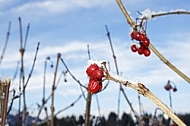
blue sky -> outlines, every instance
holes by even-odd
[[[131,29],[119,8],[115,0],[105,0],[104,2],[97,0],[94,2],[86,0],[69,0],[71,1],[61,0],[57,1],[33,0],[22,1],[17,0],[13,1],[9,0],[0,2],[0,39],[1,37],[0,50],[2,51],[8,27],[8,23],[11,22],[11,29],[10,36],[6,51],[2,62],[0,66],[0,75],[2,78],[11,77],[14,75],[17,63],[20,59],[20,55],[19,51],[20,45],[18,16],[22,18],[23,35],[24,37],[28,23],[30,23],[30,29],[24,57],[25,75],[27,77],[30,71],[33,61],[34,55],[38,42],[40,42],[40,46],[35,67],[31,78],[27,87],[27,105],[31,115],[35,115],[37,110],[36,102],[41,103],[43,82],[44,62],[47,56],[50,56],[55,66],[57,52],[60,52],[65,62],[73,74],[82,84],[87,85],[88,79],[85,73],[85,69],[88,61],[87,46],[89,43],[91,56],[92,60],[105,60],[110,62],[111,71],[115,72],[114,62],[111,51],[108,39],[106,35],[105,25],[107,25],[111,34],[112,42],[117,58],[119,70],[124,78],[142,82],[160,99],[169,106],[169,96],[167,91],[163,88],[169,79],[176,84],[178,91],[172,94],[173,102],[173,110],[178,113],[186,113],[190,112],[189,107],[190,85],[162,62],[153,52],[150,57],[144,57],[130,51],[130,46],[132,42],[129,35]],[[188,23],[190,19],[190,15],[169,15],[152,19],[148,21],[147,33],[151,42],[159,52],[165,56],[168,60],[189,77],[190,73],[189,61],[190,35]],[[189,11],[189,1],[163,1],[140,0],[130,1],[122,0],[133,19],[139,17],[138,11],[143,12],[146,8],[156,12],[163,11],[169,11],[179,9],[183,9]],[[63,78],[56,91],[55,98],[55,112],[66,107],[78,98],[81,93],[79,85],[72,78],[68,73],[66,76],[68,82],[64,83]],[[102,92],[97,94],[100,104],[101,114],[106,115],[111,111],[117,112],[118,91],[119,89],[118,83],[110,82],[108,87]],[[84,114],[85,110],[85,101],[82,97],[74,106],[61,113],[59,116],[74,115]],[[135,110],[139,113],[138,104],[138,93],[131,89],[125,87],[125,91]],[[50,93],[53,78],[54,68],[47,67],[46,79],[46,98]],[[145,112],[154,113],[156,106],[147,98],[141,96],[141,101]],[[131,113],[130,108],[121,93],[120,115],[124,112]],[[91,111],[93,115],[98,115],[98,111],[96,97],[93,95]],[[16,79],[10,89],[14,88],[18,91],[18,74]],[[58,76],[65,68],[60,61]],[[15,100],[13,108],[18,110],[18,100]],[[46,105],[50,113],[50,106],[51,100]],[[41,115],[43,118],[44,111]]]

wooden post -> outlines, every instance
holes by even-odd
[[[5,126],[6,119],[7,115],[7,106],[9,93],[10,81],[11,80],[8,80],[4,81],[0,80],[0,124],[1,126]]]

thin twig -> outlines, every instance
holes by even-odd
[[[28,37],[29,32],[30,24],[28,24],[26,32],[24,45],[24,50],[26,47],[26,45]]]
[[[81,91],[85,100],[86,100],[84,93],[84,90],[83,92],[82,87],[86,89],[87,91],[87,87],[86,87],[73,75],[67,66],[62,57],[61,60],[67,71],[71,76],[80,86]]]
[[[118,64],[117,66],[117,61],[114,51],[112,44],[111,37],[110,36],[110,32],[108,30],[107,24],[105,27],[106,28],[107,36],[109,40],[110,45],[113,57],[115,65],[117,75],[119,75]],[[122,86],[120,85],[119,84],[120,88],[119,86],[118,99],[118,103],[117,116],[118,114],[117,119],[119,118],[120,110],[120,98],[121,94],[120,96],[120,90],[122,90]]]
[[[16,79],[19,69],[19,66],[20,62],[17,62],[17,64],[15,72],[12,79],[12,84],[14,84],[14,80]]]
[[[140,118],[134,110],[125,92],[124,91],[124,90],[121,84],[120,83],[120,88],[118,94],[119,92],[118,97],[118,115],[119,117],[120,107],[120,92],[121,90],[126,100],[130,107],[138,122],[140,126],[142,126],[142,122],[141,122]],[[110,32],[108,31],[108,27],[106,26],[107,35],[110,43],[110,45],[112,52],[113,56],[116,69],[117,73],[117,75],[119,75],[118,64],[117,66],[117,61],[114,51],[112,44],[111,37],[110,36]]]
[[[25,88],[26,88],[31,77],[35,66],[37,56],[39,48],[40,43],[38,41],[38,43],[35,54],[34,59],[31,70],[26,81],[25,86],[24,84],[24,89],[23,90],[25,90]]]
[[[2,53],[0,59],[0,66],[3,59],[7,46],[10,34],[11,24],[11,22],[9,22],[8,29],[5,42]]]
[[[151,15],[152,19],[153,18],[160,16],[163,16],[177,14],[190,14],[190,12],[186,11],[172,11],[170,12],[166,12],[154,14]]]
[[[47,65],[47,61],[51,61],[51,65],[50,65],[52,69],[53,67],[53,62],[52,64],[53,60],[52,62],[49,56],[47,56],[44,63],[44,69],[43,82],[43,90],[42,101],[42,105],[45,100],[45,92],[46,78],[46,73]]]
[[[42,104],[35,119],[34,126],[37,126],[37,122],[39,118],[41,112],[45,105],[52,96],[52,92],[47,98],[47,100],[46,98],[43,102],[42,100]]]
[[[79,101],[82,96],[82,95],[83,94],[79,95],[79,97],[73,102],[68,106],[58,111],[55,115],[56,116],[62,112],[66,110],[71,107],[72,107]]]

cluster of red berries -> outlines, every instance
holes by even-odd
[[[90,77],[89,80],[88,87],[88,91],[92,93],[99,93],[97,92],[101,91],[102,87],[102,79],[104,75],[104,73],[102,69],[101,68],[100,69],[98,65],[94,63],[95,64],[91,64],[86,70],[87,75]]]
[[[143,55],[146,56],[146,57],[150,55],[151,53],[149,47],[150,42],[148,38],[145,33],[144,33],[137,31],[133,31],[132,30],[131,35],[132,40],[136,40],[140,42],[139,43],[140,46],[135,45],[137,44],[132,44],[131,47],[132,52],[138,52],[139,55],[145,54]]]

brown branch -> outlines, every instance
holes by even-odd
[[[190,12],[186,11],[173,11],[169,12],[166,12],[154,14],[151,15],[152,19],[153,18],[160,16],[163,16],[175,14],[190,14]]]
[[[92,94],[88,91],[86,102],[86,106],[85,119],[85,126],[90,126],[90,114],[91,104]]]
[[[5,44],[4,45],[2,53],[0,59],[0,66],[3,59],[7,46],[10,34],[11,24],[11,22],[9,22],[8,29],[6,36]]]
[[[116,77],[111,76],[107,70],[106,66],[106,62],[101,63],[103,64],[105,73],[106,73],[104,81],[105,80],[111,80],[119,83],[125,85],[123,86],[129,87],[135,90],[140,94],[148,98],[159,107],[161,108],[163,112],[167,114],[175,123],[181,126],[186,126],[186,124],[181,121],[172,111],[172,110],[168,107],[159,99],[146,87],[142,83],[134,84],[128,81],[116,78]]]
[[[156,50],[154,46],[150,43],[149,47],[158,57],[162,62],[163,60],[163,64],[164,63],[169,67],[180,76],[189,83],[190,83],[190,78],[188,77],[184,74],[178,69],[173,65],[161,54]]]
[[[52,100],[51,105],[51,126],[54,126],[54,108],[55,110],[54,105],[54,99],[55,87],[56,79],[58,68],[59,61],[61,57],[61,53],[57,53],[57,57],[56,68],[55,69],[53,82],[52,87],[52,92],[51,96]]]
[[[129,14],[126,10],[124,6],[121,1],[122,0],[116,0],[118,4],[118,5],[126,18],[129,24],[132,28],[135,28],[136,26],[135,22],[133,21]]]
[[[184,74],[178,69],[167,60],[162,54],[157,51],[155,47],[151,44],[150,43],[149,47],[160,59],[162,61],[175,72],[180,76],[186,81],[189,83],[190,83],[190,78],[188,77]],[[124,7],[121,1],[122,0],[117,0],[117,2],[121,10],[127,19],[128,22],[130,26],[134,29],[135,29],[135,25],[134,21],[133,21],[128,13]],[[169,13],[164,13],[156,16],[158,16],[172,14],[174,14],[174,11],[173,13],[171,12],[167,12]],[[175,13],[175,14],[179,13],[179,14],[183,12],[184,13],[186,13],[182,11],[178,11],[176,12]],[[189,14],[190,14],[190,12],[185,12]]]
[[[120,110],[119,112],[120,107],[119,109],[120,105],[120,92],[121,90],[126,100],[129,105],[129,106],[137,120],[139,124],[139,126],[142,126],[142,123],[139,116],[138,115],[134,110],[125,92],[124,91],[124,90],[121,84],[118,86],[120,86],[119,91],[118,106],[118,117],[119,115]],[[111,49],[113,56],[116,69],[117,75],[119,75],[119,71],[117,63],[117,61],[114,51],[112,44],[111,37],[110,36],[110,32],[108,30],[107,24],[105,27],[106,27],[107,34],[110,44]]]

